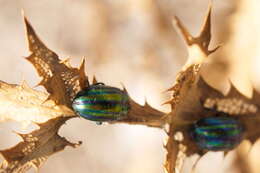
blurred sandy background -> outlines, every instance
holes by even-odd
[[[29,54],[25,37],[24,27],[21,15],[22,8],[40,37],[48,47],[64,58],[70,57],[73,65],[78,66],[82,57],[87,57],[86,67],[88,75],[92,78],[94,73],[98,80],[110,85],[121,87],[121,82],[125,85],[133,99],[140,103],[144,103],[145,96],[152,106],[166,112],[170,110],[167,106],[160,105],[169,98],[169,94],[163,92],[173,84],[177,72],[185,62],[187,55],[186,47],[183,41],[171,24],[171,20],[174,15],[178,16],[192,33],[196,35],[200,29],[208,4],[208,0],[54,0],[40,0],[36,1],[30,0],[0,0],[0,71],[0,79],[10,83],[19,83],[24,79],[32,86],[36,85],[40,80],[31,64],[22,58]],[[39,172],[74,173],[162,173],[165,152],[162,146],[165,138],[164,132],[159,130],[141,126],[117,125],[107,125],[97,126],[93,123],[82,119],[70,120],[61,130],[60,134],[75,142],[79,140],[83,140],[83,145],[76,149],[66,148],[64,152],[52,155]],[[213,32],[212,47],[221,42],[224,46],[212,57],[212,61],[206,69],[210,70],[211,76],[206,78],[214,84],[219,83],[219,76],[229,74],[240,89],[250,95],[248,75],[257,87],[260,81],[257,77],[259,73],[260,57],[260,25],[259,21],[260,11],[260,3],[256,0],[219,0],[213,2],[212,28]],[[243,173],[233,164],[234,156],[228,156],[223,162],[222,153],[210,153],[199,162],[197,172],[202,173],[213,172]],[[27,130],[21,128],[20,124],[8,122],[0,125],[1,136],[0,150],[14,145],[21,139],[11,131],[27,132],[35,128],[34,124]],[[255,172],[259,171],[259,161],[257,157],[259,147],[255,146],[248,157]],[[191,159],[186,162],[184,172],[190,172],[191,164]]]

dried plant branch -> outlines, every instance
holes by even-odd
[[[163,128],[165,128],[164,127],[168,120],[166,119],[168,118],[166,114],[152,107],[145,101],[145,103],[143,106],[137,103],[130,97],[130,109],[126,117],[120,120],[116,121],[108,122],[111,124],[120,123],[124,123],[136,125],[145,125],[150,127]],[[94,84],[98,83],[98,82],[95,76],[93,78],[92,84]],[[124,90],[127,94],[128,93],[125,87],[124,86]]]
[[[210,9],[209,11],[199,37],[193,38],[176,17],[177,26],[181,31],[188,45],[189,55],[188,61],[177,77],[176,82],[173,87],[168,90],[173,92],[172,100],[166,102],[172,105],[172,111],[169,115],[171,119],[168,142],[166,146],[167,152],[166,169],[168,173],[174,173],[179,155],[175,148],[171,148],[177,132],[181,132],[183,136],[182,140],[178,140],[179,144],[186,147],[185,154],[188,156],[195,154],[199,154],[201,156],[208,151],[198,147],[195,143],[190,134],[190,126],[202,118],[215,116],[216,112],[228,115],[233,116],[241,122],[242,122],[245,129],[244,135],[244,139],[250,140],[254,144],[258,138],[260,133],[257,129],[257,123],[259,126],[259,110],[260,106],[257,100],[260,98],[259,93],[254,90],[252,98],[248,98],[239,92],[230,81],[230,91],[225,95],[205,82],[200,73],[202,66],[209,54],[214,52],[217,49],[209,50],[207,49],[211,39],[210,28]]]
[[[59,151],[61,151],[67,146],[75,147],[79,145],[70,142],[58,135],[58,131],[65,121],[76,116],[71,107],[71,103],[77,92],[89,86],[88,78],[85,74],[85,61],[84,58],[79,68],[72,68],[68,59],[61,61],[57,54],[46,47],[43,42],[39,39],[34,30],[26,18],[24,18],[26,26],[29,48],[32,53],[27,59],[33,64],[42,79],[38,85],[43,85],[49,94],[32,89],[24,82],[21,86],[8,84],[4,82],[0,82],[0,94],[1,106],[0,116],[2,121],[9,120],[32,122],[38,123],[40,128],[28,134],[19,134],[24,140],[12,148],[0,151],[5,159],[1,166],[1,172],[8,173],[23,173],[30,169],[32,166],[38,169],[49,156]],[[132,124],[138,124],[162,128],[165,123],[164,113],[157,110],[146,104],[142,106],[131,100],[131,110],[125,119],[120,122]],[[94,77],[93,83],[98,82]]]
[[[187,62],[182,71],[178,75],[175,83],[173,87],[168,90],[173,92],[172,99],[168,103],[172,106],[172,111],[169,115],[171,119],[168,142],[166,145],[167,152],[166,169],[168,173],[174,173],[176,167],[181,167],[180,165],[176,165],[179,156],[182,151],[176,152],[176,141],[175,136],[177,132],[181,132],[184,138],[180,141],[178,141],[180,146],[182,144],[185,149],[185,154],[188,156],[197,153],[202,154],[206,152],[201,150],[195,145],[190,137],[189,130],[189,124],[193,123],[197,120],[204,114],[208,115],[207,111],[203,107],[201,104],[201,98],[205,94],[204,88],[208,85],[204,86],[198,84],[205,83],[200,74],[200,70],[201,66],[207,57],[218,49],[218,47],[212,50],[208,49],[211,38],[211,24],[210,20],[211,8],[210,6],[204,24],[198,37],[194,37],[190,34],[177,17],[175,17],[176,26],[181,32],[188,46],[189,53],[189,57]]]
[[[91,85],[85,73],[85,60],[83,59],[79,68],[75,68],[71,66],[68,59],[62,61],[55,52],[47,48],[43,42],[39,39],[34,30],[26,18],[24,18],[31,55],[27,58],[33,65],[42,79],[38,85],[42,85],[49,94],[32,89],[25,83],[21,85],[13,85],[0,81],[0,117],[2,121],[10,119],[21,122],[27,121],[37,123],[40,128],[28,134],[17,134],[22,137],[23,141],[11,148],[0,151],[5,160],[1,165],[0,172],[7,173],[24,173],[32,167],[39,168],[48,157],[57,152],[62,150],[67,146],[75,147],[82,143],[75,144],[58,135],[59,128],[69,119],[77,116],[72,109],[72,101],[77,93]],[[201,156],[208,151],[197,146],[192,138],[190,134],[190,126],[202,118],[214,116],[216,112],[224,113],[237,118],[243,123],[245,129],[244,138],[254,143],[258,139],[260,132],[257,128],[260,122],[259,113],[260,106],[258,102],[260,98],[260,94],[254,90],[252,98],[248,98],[241,94],[232,84],[229,92],[225,95],[206,83],[201,75],[201,70],[208,56],[217,50],[219,46],[211,50],[208,48],[211,40],[211,6],[210,6],[203,26],[198,37],[193,37],[188,31],[177,17],[175,17],[176,26],[181,32],[188,46],[189,57],[187,62],[179,73],[173,86],[169,90],[172,94],[172,99],[165,103],[171,105],[172,111],[167,114],[157,110],[151,106],[146,102],[144,106],[140,105],[130,98],[130,109],[128,115],[123,119],[110,123],[123,123],[144,125],[164,129],[165,125],[169,125],[169,130],[167,130],[168,139],[165,146],[167,153],[165,167],[167,173],[174,173],[181,169],[183,159],[187,156],[198,154]],[[99,83],[94,77],[92,84]]]
[[[121,122],[131,124],[135,124],[146,125],[152,127],[163,128],[167,121],[167,117],[164,113],[157,110],[152,107],[146,102],[144,106],[142,106],[137,103],[133,100],[131,98],[130,103],[131,108],[126,118],[123,119],[116,122],[116,123]]]

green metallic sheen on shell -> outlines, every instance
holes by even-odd
[[[203,118],[198,121],[194,124],[192,126],[190,130],[192,138],[200,149],[208,150],[213,151],[226,151],[230,150],[234,148],[242,141],[244,128],[240,121],[233,117],[227,116],[217,116],[215,117],[211,117]]]
[[[118,120],[123,118],[127,115],[130,108],[129,102],[129,98],[128,94],[124,91],[114,87],[104,85],[99,83],[100,84],[96,84],[92,85],[85,89],[79,92],[76,96],[73,101],[72,106],[75,112],[82,117],[86,119],[99,122],[108,121]]]

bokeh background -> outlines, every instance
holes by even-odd
[[[176,75],[186,60],[188,55],[185,43],[171,23],[174,15],[179,17],[192,34],[198,34],[209,4],[209,0],[54,0],[12,0],[14,1],[0,0],[0,80],[12,83],[19,83],[23,80],[27,80],[30,86],[35,86],[40,80],[32,66],[24,57],[29,55],[21,13],[22,9],[45,44],[63,58],[71,58],[71,63],[76,67],[84,56],[87,60],[86,69],[90,79],[95,75],[97,79],[109,85],[120,87],[124,84],[128,90],[132,98],[143,105],[145,98],[154,107],[165,112],[169,112],[171,107],[160,105],[170,98],[170,93],[163,92],[172,85]],[[163,173],[164,157],[166,153],[162,146],[166,137],[165,133],[161,130],[135,125],[106,125],[98,126],[94,123],[79,118],[68,121],[62,128],[60,134],[72,141],[83,141],[83,145],[76,149],[66,148],[64,152],[58,153],[49,158],[39,172],[80,173],[86,172],[93,173]],[[213,36],[211,46],[224,45],[210,59],[204,70],[206,80],[212,85],[227,92],[226,82],[228,78],[232,80],[240,91],[250,96],[252,82],[256,88],[260,83],[259,75],[260,55],[260,2],[256,0],[213,0],[212,23]],[[250,150],[249,144],[245,142],[239,149],[240,157],[234,151],[223,160],[223,153],[209,153],[198,162],[196,172],[203,173],[209,172],[214,173],[251,173],[260,171],[260,162],[258,158],[260,148],[257,144]],[[0,149],[11,147],[21,140],[13,131],[28,132],[36,128],[34,124],[26,128],[15,122],[0,123]],[[192,163],[196,157],[192,157],[185,162],[183,172],[190,172]],[[44,89],[38,86],[39,91]]]

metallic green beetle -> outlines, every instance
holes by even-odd
[[[215,117],[211,117],[203,118],[198,121],[194,124],[192,126],[190,130],[193,139],[199,148],[212,151],[226,151],[230,150],[234,148],[242,141],[243,137],[244,128],[240,121],[234,117],[228,116],[217,116]]]
[[[128,94],[124,91],[114,87],[104,85],[103,83],[98,83],[92,85],[81,91],[77,94],[73,101],[72,106],[75,112],[80,116],[86,119],[94,121],[96,121],[98,125],[105,121],[113,121],[118,120],[123,118],[127,115],[130,108],[129,99],[129,98]]]

